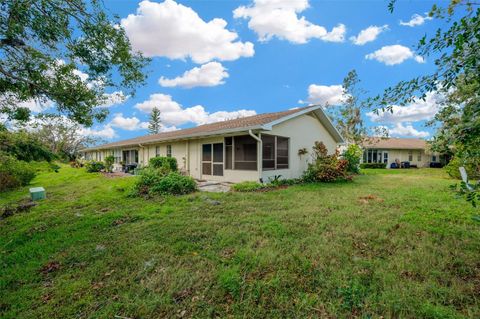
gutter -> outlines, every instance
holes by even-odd
[[[261,155],[263,147],[263,143],[261,139],[253,133],[251,129],[249,129],[248,132],[249,135],[253,138],[259,143],[259,147],[257,151],[257,169],[259,177],[260,182],[262,179],[261,173],[262,171],[261,163],[262,163],[261,159]]]

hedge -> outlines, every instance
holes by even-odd
[[[360,166],[360,168],[365,169],[385,169],[387,165],[386,163],[361,163]]]

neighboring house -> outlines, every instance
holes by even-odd
[[[418,167],[429,167],[431,163],[439,163],[444,160],[438,153],[432,152],[430,151],[426,141],[422,139],[412,138],[368,138],[363,144],[363,163],[386,163],[388,169],[392,163],[399,162],[407,162]]]
[[[267,181],[274,176],[279,175],[283,178],[293,178],[301,176],[307,166],[310,154],[298,156],[299,149],[306,148],[310,153],[315,141],[322,141],[331,154],[335,151],[339,143],[344,143],[342,138],[320,106],[310,106],[281,112],[257,115],[203,125],[187,129],[144,136],[93,147],[82,151],[85,159],[102,160],[109,155],[114,155],[116,163],[146,165],[153,156],[171,156],[177,159],[179,169],[197,179],[237,182],[242,181]]]

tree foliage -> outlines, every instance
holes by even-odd
[[[357,70],[351,70],[343,80],[343,103],[334,109],[332,116],[339,132],[347,143],[351,143],[360,144],[367,136],[367,130],[364,125],[361,112],[362,108],[361,96],[365,93],[364,90],[359,87],[360,80],[356,71]]]
[[[382,108],[391,110],[394,103],[405,104],[413,100],[417,94],[424,99],[428,92],[440,91],[447,96],[445,104],[429,125],[437,125],[437,131],[431,144],[433,150],[453,155],[460,165],[467,167],[474,167],[476,176],[480,167],[480,16],[480,3],[469,0],[451,0],[448,6],[444,7],[434,5],[429,13],[431,17],[443,20],[449,24],[445,29],[439,28],[433,37],[424,36],[419,42],[417,48],[417,54],[434,57],[436,69],[432,74],[417,77],[408,81],[403,81],[385,90],[384,94],[371,99],[370,103]],[[470,189],[464,185],[461,191],[473,205],[479,196],[479,189],[478,184],[474,189]],[[394,10],[396,0],[391,0],[389,4],[389,11]]]
[[[55,154],[50,151],[37,136],[27,131],[23,130],[12,132],[5,130],[0,132],[0,153],[5,153],[21,161],[29,162],[32,161],[47,161],[49,162],[55,159]]]
[[[70,120],[63,116],[51,114],[44,114],[36,117],[31,126],[36,136],[54,153],[60,158],[68,160],[74,160],[77,156],[79,151],[84,148],[91,146],[100,142],[101,141],[97,138],[83,134],[83,127],[77,123]]]
[[[0,111],[10,119],[27,121],[31,112],[19,102],[53,102],[56,106],[57,110],[76,122],[89,126],[96,120],[104,120],[107,111],[96,107],[105,103],[107,88],[120,88],[130,94],[134,94],[134,88],[146,78],[142,69],[148,61],[139,53],[133,53],[128,38],[118,22],[118,17],[111,17],[107,15],[102,1],[98,0],[87,1],[83,0],[41,0],[37,1],[21,0],[5,0],[0,2],[0,107]]]
[[[148,128],[150,134],[157,134],[160,132],[161,128],[161,123],[160,114],[161,114],[160,110],[156,107],[154,107],[150,115],[149,124]]]

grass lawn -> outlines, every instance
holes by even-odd
[[[127,190],[136,177],[112,179],[63,166],[58,173],[44,173],[35,179],[33,185],[46,187],[48,198],[29,211],[0,220],[0,318],[156,318],[174,317],[313,318],[321,317],[400,318],[480,318],[480,225],[470,217],[478,213],[467,203],[454,197],[447,187],[452,183],[441,170],[426,169],[398,171],[370,169],[350,183],[303,185],[275,191],[259,193],[196,194],[147,200],[127,197]],[[28,196],[26,189],[0,195],[0,207]]]

